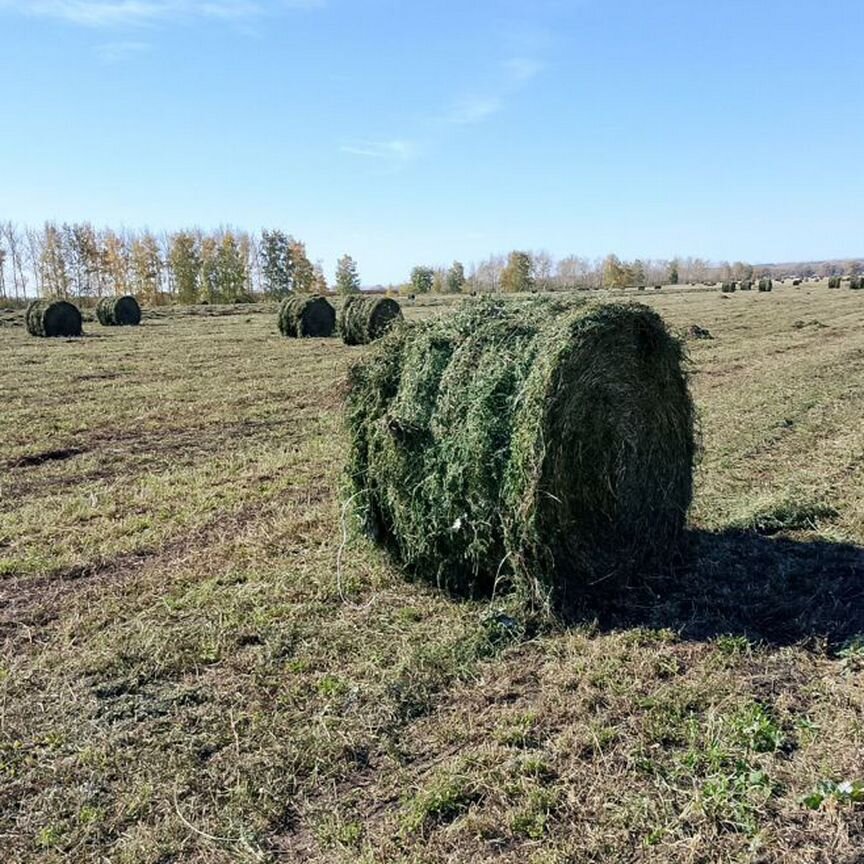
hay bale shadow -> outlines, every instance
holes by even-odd
[[[652,576],[638,586],[591,600],[592,609],[570,610],[571,619],[593,615],[603,629],[642,626],[675,629],[686,639],[702,641],[721,635],[743,635],[749,639],[778,647],[815,640],[837,646],[864,632],[864,547],[821,540],[796,540],[735,531],[717,532],[689,531],[680,560],[669,572]]]

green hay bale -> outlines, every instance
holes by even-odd
[[[463,594],[506,585],[534,604],[576,598],[595,581],[634,572],[653,557],[666,558],[680,535],[692,495],[693,411],[682,367],[683,349],[654,311],[642,305],[554,304],[540,300],[524,303],[484,300],[446,316],[399,327],[350,371],[346,416],[350,439],[348,501],[365,530],[413,575]]]
[[[403,319],[401,308],[395,300],[382,297],[349,296],[344,302],[340,315],[339,326],[343,341],[348,345],[368,344],[382,337],[398,321]]]
[[[104,297],[98,303],[96,309],[96,315],[100,324],[104,326],[136,326],[140,324],[141,318],[141,309],[135,297],[129,295],[118,297]]]
[[[336,323],[336,314],[334,309],[324,297],[292,296],[283,300],[278,313],[278,327],[283,336],[300,338],[307,337],[329,337],[333,335]]]
[[[730,293],[735,292],[737,287],[735,282],[728,281],[724,281],[721,286],[721,291],[724,293]]]
[[[77,307],[65,301],[37,300],[30,303],[25,314],[25,322],[27,330],[31,335],[41,337],[70,337],[82,335],[82,316]]]
[[[860,290],[862,287],[862,281],[861,277],[857,276],[851,276],[849,282],[849,288],[852,290]]]
[[[752,281],[748,280],[742,280],[739,287],[739,290],[744,291],[752,291]]]
[[[839,289],[841,286],[841,277],[837,276],[833,276],[828,278],[828,289]]]
[[[773,281],[769,278],[760,278],[758,285],[758,292],[771,292],[773,288]]]

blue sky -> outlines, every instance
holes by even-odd
[[[0,217],[33,224],[49,219],[161,230],[189,226],[281,227],[307,242],[311,258],[323,258],[328,274],[343,251],[357,258],[364,283],[401,281],[415,263],[446,264],[457,257],[467,263],[513,248],[547,249],[556,255],[668,257],[678,254],[758,262],[864,255],[864,3],[852,2],[574,0],[479,2],[364,0],[0,0]]]

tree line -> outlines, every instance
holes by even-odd
[[[0,298],[18,300],[34,296],[69,297],[81,298],[133,294],[150,306],[161,302],[196,303],[233,303],[247,301],[258,295],[278,299],[292,292],[323,293],[330,290],[320,261],[312,264],[303,242],[278,229],[262,230],[259,235],[227,228],[206,232],[196,228],[158,234],[148,231],[97,229],[87,222],[58,225],[49,221],[39,228],[22,227],[10,221],[0,222]],[[361,290],[356,261],[346,254],[338,262],[334,289],[344,294]]]
[[[593,259],[572,255],[556,260],[549,252],[515,250],[506,255],[494,255],[467,268],[458,260],[449,267],[417,266],[412,269],[408,281],[397,287],[403,293],[450,293],[463,291],[510,292],[565,290],[617,289],[662,284],[700,284],[777,275],[773,265],[756,267],[746,262],[711,262],[701,258],[647,259],[623,260],[613,254]]]
[[[0,299],[22,300],[32,296],[91,297],[132,293],[149,306],[163,302],[194,303],[235,303],[262,297],[277,300],[292,292],[323,293],[330,289],[320,260],[312,263],[304,243],[279,229],[265,229],[257,234],[226,228],[206,232],[196,228],[163,233],[95,228],[88,222],[65,224],[47,222],[39,228],[21,227],[8,220],[0,223]],[[572,255],[557,259],[545,251],[512,250],[508,255],[493,255],[468,267],[456,260],[448,267],[417,265],[405,283],[390,288],[407,294],[612,289],[664,284],[698,284],[793,276],[823,278],[836,275],[858,275],[864,268],[859,260],[851,260],[753,266],[746,262],[712,262],[698,257],[624,260],[613,254],[593,259]],[[356,261],[346,254],[338,260],[333,290],[344,294],[361,290]]]

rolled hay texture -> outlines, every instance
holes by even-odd
[[[740,284],[740,291],[752,291],[752,281],[748,280],[742,280]]]
[[[96,315],[100,324],[104,326],[136,326],[140,324],[141,318],[141,309],[135,297],[129,295],[118,297],[103,297],[96,306]]]
[[[336,324],[336,313],[331,304],[324,297],[292,296],[283,300],[278,313],[278,325],[283,336],[299,338],[308,337],[332,337]]]
[[[729,281],[724,281],[721,286],[721,291],[724,293],[728,293],[735,292],[737,287],[735,282]]]
[[[860,290],[862,287],[862,278],[858,276],[851,276],[849,282],[849,288],[852,290]]]
[[[348,345],[368,344],[382,337],[397,322],[403,320],[401,308],[397,302],[390,298],[376,297],[349,296],[343,303],[339,321],[339,327],[343,341]]]
[[[772,279],[768,278],[761,278],[758,282],[758,292],[771,292],[773,287]]]
[[[41,337],[70,337],[82,335],[82,317],[78,307],[66,301],[37,300],[30,303],[26,311],[25,318],[26,327],[30,335]]]
[[[464,595],[507,585],[534,605],[578,598],[598,578],[622,577],[654,558],[666,558],[679,537],[692,496],[693,410],[682,365],[683,349],[654,311],[640,304],[567,304],[567,308],[545,301],[511,302],[480,301],[447,316],[397,328],[350,371],[346,413],[350,442],[347,501],[366,532],[412,575]]]

